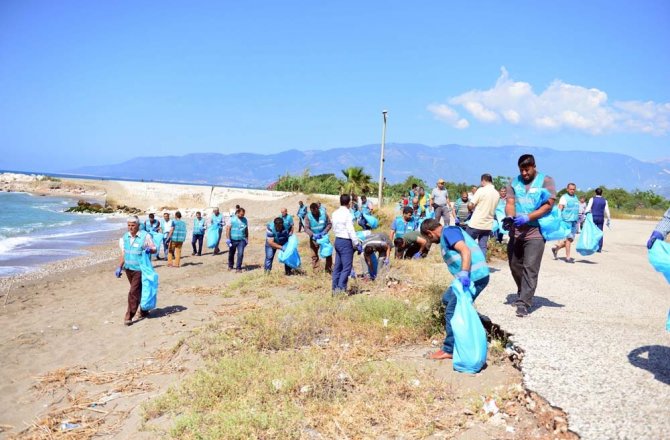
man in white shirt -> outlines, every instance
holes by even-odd
[[[437,183],[437,187],[432,190],[430,197],[430,205],[434,208],[435,212],[434,218],[439,221],[442,217],[445,226],[449,226],[451,206],[448,191],[445,186],[446,182],[441,177]]]
[[[611,218],[607,200],[602,196],[603,192],[602,188],[597,188],[595,191],[595,196],[590,199],[586,208],[586,214],[591,213],[593,221],[600,230],[603,231],[605,220],[608,227],[610,226],[610,220]],[[602,252],[603,242],[603,238],[601,238],[597,252]]]
[[[335,265],[332,274],[332,286],[333,296],[346,293],[347,283],[352,270],[354,254],[354,249],[356,249],[360,255],[362,251],[362,247],[355,232],[352,217],[349,209],[351,198],[347,193],[340,196],[340,207],[332,213],[331,219],[332,225],[332,230],[335,236],[335,241],[334,245],[336,254]]]
[[[163,219],[161,222],[161,229],[164,235],[163,236],[164,257],[166,261],[168,258],[169,246],[170,244],[169,233],[172,228],[173,224],[173,220],[170,219],[170,214],[167,212],[163,212]],[[160,260],[161,258],[157,256],[157,259]]]
[[[478,241],[479,246],[486,258],[487,246],[493,226],[495,211],[499,201],[500,197],[498,192],[493,185],[491,174],[486,173],[481,176],[481,187],[477,189],[467,205],[472,214],[465,231],[474,239]]]

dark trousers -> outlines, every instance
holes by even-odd
[[[302,232],[304,229],[303,219],[300,217],[298,217],[298,219],[299,227],[298,232]]]
[[[507,249],[509,264],[519,295],[516,304],[531,307],[537,284],[539,272],[545,245],[545,239],[531,239],[515,238],[511,232]]]
[[[214,248],[213,253],[216,254],[220,253],[219,245],[222,239],[223,227],[219,227],[218,229],[219,231],[219,235],[218,240]]]
[[[421,247],[422,246],[417,243],[410,245],[405,249],[403,256],[404,259],[411,259],[416,253],[420,251]]]
[[[449,287],[442,297],[442,302],[445,307],[445,324],[446,336],[443,345],[443,351],[447,353],[453,354],[454,346],[454,338],[451,323],[455,310],[457,304],[457,300],[456,296],[453,292],[451,287]],[[473,303],[489,282],[489,275],[479,280],[474,282],[475,293],[473,297]]]
[[[444,206],[438,206],[435,210],[434,214],[434,218],[439,222],[441,217],[443,220],[444,226],[448,226],[450,221],[450,207],[446,205]]]
[[[348,280],[352,270],[354,254],[354,250],[350,239],[345,239],[337,237],[334,245],[336,254],[335,265],[332,274],[332,288],[333,292],[346,292]]]
[[[126,321],[132,320],[136,313],[141,301],[142,281],[142,275],[141,271],[137,271],[126,269],[126,274],[130,284],[130,288],[128,294],[128,302],[127,311],[125,317]]]
[[[486,258],[487,252],[487,247],[488,241],[491,235],[491,230],[485,230],[477,229],[466,226],[466,231],[472,238],[478,242],[478,244],[484,255]]]
[[[311,258],[312,260],[312,266],[315,271],[318,267],[320,258],[318,253],[319,251],[320,245],[313,240],[310,239],[309,244],[313,254]],[[325,258],[325,272],[332,273],[333,260],[331,255]]]
[[[203,244],[204,234],[193,234],[191,243],[193,249],[193,253],[197,253],[198,256],[200,256],[202,252],[202,248]],[[196,244],[198,245],[196,250]]]
[[[237,252],[237,265],[234,267],[238,270],[241,270],[244,256],[244,250],[247,244],[246,240],[231,240],[232,245],[229,249],[228,260],[228,266],[231,270],[234,265],[235,255]]]
[[[272,270],[273,260],[277,249],[269,246],[266,241],[265,248],[265,253],[264,269],[267,273]],[[284,264],[285,270],[285,275],[291,275],[292,272],[290,267]]]
[[[604,230],[604,218],[595,218],[594,216],[593,221],[598,228],[602,231]],[[599,242],[598,252],[602,252],[603,242],[603,238],[601,238]]]

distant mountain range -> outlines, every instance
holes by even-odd
[[[594,188],[600,185],[630,189],[652,190],[670,198],[670,159],[654,163],[644,162],[624,154],[580,151],[561,151],[548,148],[515,146],[479,147],[448,145],[434,147],[418,144],[387,144],[385,154],[385,178],[392,183],[400,182],[410,175],[421,177],[431,185],[439,178],[457,182],[478,183],[481,174],[487,172],[493,175],[512,176],[518,173],[516,165],[518,157],[525,153],[534,154],[540,171],[554,177],[559,188],[574,181],[580,189]],[[291,150],[269,155],[245,153],[228,154],[198,153],[183,156],[139,157],[119,164],[84,167],[66,171],[71,173],[98,177],[200,183],[225,186],[250,187],[265,187],[287,173],[297,174],[308,168],[311,174],[334,173],[341,177],[340,170],[352,166],[362,166],[376,181],[378,177],[380,146],[376,144],[357,147],[307,151]]]

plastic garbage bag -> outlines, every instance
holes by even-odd
[[[455,371],[470,373],[476,373],[480,371],[486,362],[487,352],[487,345],[486,332],[474,307],[472,298],[474,294],[474,287],[469,287],[466,291],[463,287],[460,281],[456,278],[450,286],[457,299],[457,302],[454,314],[451,320],[451,324],[454,338],[453,367]]]
[[[163,245],[164,233],[154,232],[148,232],[150,233],[154,243],[156,247],[156,254],[157,256],[160,252],[161,246]],[[165,252],[167,252],[167,249],[165,249]]]
[[[207,227],[207,247],[211,249],[212,249],[216,247],[219,241],[219,229],[218,224],[213,224]]]
[[[298,250],[298,239],[295,235],[291,235],[288,240],[288,241],[278,253],[279,262],[285,264],[293,269],[297,269],[301,266],[301,261],[300,256]]]
[[[565,240],[571,232],[571,229],[566,222],[562,220],[560,211],[557,206],[554,206],[550,212],[550,213],[538,219],[542,236],[544,237],[546,241]]]
[[[379,225],[379,220],[375,217],[369,214],[363,213],[362,215],[363,217],[367,223],[368,227],[372,229],[376,229]]]
[[[603,236],[603,232],[593,222],[591,214],[587,214],[577,243],[576,250],[580,255],[587,256],[596,252],[599,246],[599,242]]]
[[[666,323],[666,331],[670,332],[670,309],[668,312],[668,315]]]
[[[159,282],[159,276],[155,271],[151,262],[151,258],[149,254],[143,253],[140,263],[140,267],[142,275],[142,291],[140,305],[141,310],[148,311],[156,307]]]
[[[650,263],[655,270],[662,273],[668,282],[670,283],[670,244],[660,240],[656,240],[651,248],[648,252],[648,258]]]
[[[315,242],[319,245],[319,256],[322,258],[330,257],[333,253],[333,246],[331,243],[328,235],[324,235],[324,236]]]
[[[371,235],[371,231],[365,230],[367,231],[357,231],[357,233],[356,233],[358,238],[361,242]]]

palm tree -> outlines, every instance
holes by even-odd
[[[367,194],[370,190],[370,185],[372,180],[371,176],[365,173],[363,167],[350,167],[341,171],[346,178],[346,182],[341,186],[341,193],[352,194]]]

